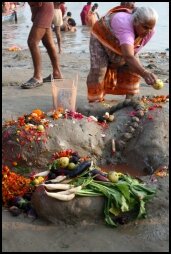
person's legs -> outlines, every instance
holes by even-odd
[[[50,30],[54,14],[54,6],[53,2],[41,2],[41,6],[37,7],[38,6],[32,6],[31,4],[31,9],[32,15],[31,19],[33,23],[28,39],[28,44],[31,54],[33,62],[34,68],[34,73],[33,77],[26,82],[21,85],[21,88],[27,89],[32,88],[39,86],[43,84],[41,65],[41,55],[39,47],[39,43],[43,38],[46,33],[47,29]]]
[[[58,46],[59,52],[60,54],[61,52],[61,37],[60,26],[55,26],[54,29],[54,33],[55,31]]]
[[[41,63],[41,55],[39,47],[39,43],[45,34],[46,33],[46,29],[45,28],[41,28],[34,26],[31,29],[28,39],[28,44],[31,54],[33,62],[34,68],[34,73],[33,78],[37,79],[38,81],[42,81]]]
[[[57,53],[55,44],[54,42],[52,33],[51,28],[50,29],[46,29],[46,32],[42,39],[42,42],[45,47],[46,48],[52,64],[53,70],[53,77],[56,78],[61,79],[62,77],[62,76],[59,66]]]
[[[87,77],[87,83],[88,101],[90,102],[99,101],[103,101],[104,99],[105,92],[104,89],[104,80],[107,69],[108,61],[108,57],[102,44],[92,35],[91,34],[90,41],[90,61],[91,65],[89,73]]]

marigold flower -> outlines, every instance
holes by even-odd
[[[10,200],[16,196],[22,196],[26,193],[31,191],[30,183],[30,179],[25,178],[25,177],[15,173],[16,172],[11,172],[8,166],[3,166],[2,169],[2,200],[4,205],[7,205]]]
[[[31,112],[37,114],[38,117],[43,118],[44,116],[44,112],[39,109],[36,109]]]

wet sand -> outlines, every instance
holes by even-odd
[[[46,252],[72,252],[70,251],[79,252],[122,252],[169,252],[169,180],[168,176],[163,178],[158,178],[157,187],[158,187],[157,196],[150,201],[147,208],[147,218],[143,220],[139,220],[116,228],[110,228],[104,224],[80,225],[68,225],[61,223],[58,225],[54,225],[39,219],[34,220],[31,218],[26,217],[22,214],[17,217],[12,217],[4,207],[2,210],[2,252]],[[26,90],[20,88],[21,83],[29,79],[33,73],[32,61],[28,50],[13,52],[8,51],[4,49],[2,52],[3,67],[2,65],[2,120],[15,118],[26,113],[30,113],[34,108],[39,108],[46,112],[52,108],[52,100],[51,87],[50,83],[45,83],[42,87]],[[89,69],[89,54],[84,52],[80,53],[64,53],[59,56],[61,68],[63,74],[65,78],[75,78],[77,73],[79,77],[77,99],[77,107],[82,108],[90,106],[87,101],[86,79]],[[169,91],[169,59],[168,52],[159,52],[157,53],[142,53],[140,59],[147,68],[152,70],[157,76],[165,82],[165,86],[163,90],[158,91],[146,85],[142,79],[141,88],[141,95],[162,94],[168,95]],[[52,71],[50,61],[46,52],[42,52],[43,66],[43,77],[49,75]],[[107,103],[111,104],[124,98],[123,96],[107,96]]]

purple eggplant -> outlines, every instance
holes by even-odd
[[[109,181],[109,179],[107,177],[107,173],[101,171],[97,169],[94,169],[90,171],[90,175],[95,176],[94,179],[100,181]]]
[[[98,174],[103,176],[107,176],[107,173],[101,171],[95,168],[96,169],[94,169],[89,172],[93,175],[94,175]]]
[[[84,161],[78,165],[75,169],[71,171],[70,177],[74,177],[81,174],[82,173],[86,170],[91,166],[91,161]]]
[[[96,175],[94,178],[95,180],[100,181],[109,182],[109,179],[107,177],[100,175]]]
[[[70,156],[69,162],[73,162],[73,163],[77,164],[80,158],[79,156],[75,154],[74,156],[73,154],[71,158]]]
[[[73,172],[70,170],[62,168],[58,168],[55,173],[56,177],[60,175],[62,175],[71,176],[69,175]]]
[[[83,161],[85,162],[81,162],[78,166],[76,166],[74,170],[70,170],[64,169],[61,168],[56,170],[55,174],[57,175],[55,176],[61,175],[65,175],[71,177],[71,178],[81,174],[82,173],[91,166],[91,161]]]
[[[50,180],[56,178],[56,173],[50,171],[48,175],[48,180]]]

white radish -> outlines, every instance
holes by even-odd
[[[64,195],[66,195],[73,193],[76,194],[78,192],[82,189],[82,186],[76,186],[78,187],[71,188],[68,190],[57,192]]]
[[[82,188],[81,184],[80,186],[74,187],[69,189],[68,191],[71,193],[75,193],[79,192]]]
[[[55,193],[47,192],[45,189],[45,193],[49,196],[62,201],[68,201],[72,200],[75,196],[75,195],[76,194],[72,193],[68,195],[60,194],[59,192]]]
[[[49,180],[46,182],[50,182],[55,183],[56,182],[57,183],[62,181],[67,178],[66,177],[65,175],[60,175],[58,176],[54,179]]]
[[[48,175],[50,171],[48,170],[46,171],[45,171],[35,174],[34,177],[43,176],[47,176]]]
[[[72,194],[69,190],[66,190],[62,191],[56,192],[62,195],[67,195]]]
[[[71,182],[73,180],[71,179],[65,179],[61,182],[64,183],[66,183],[67,184]]]
[[[74,185],[66,184],[61,184],[63,183],[59,184],[61,183],[58,183],[54,184],[41,184],[44,186],[49,190],[56,190],[60,189],[63,190],[67,190],[73,187],[74,187]]]

